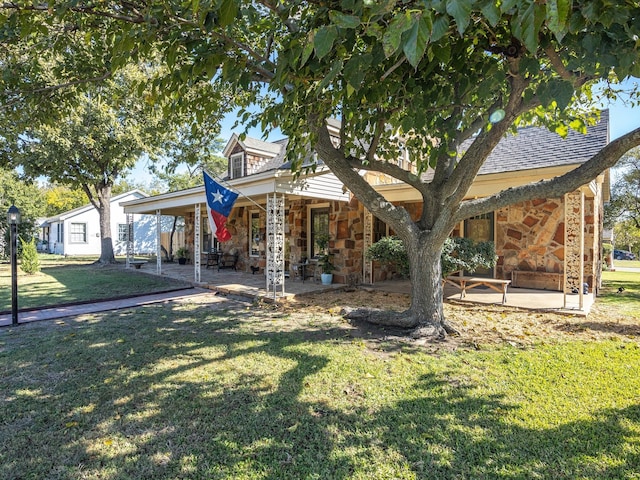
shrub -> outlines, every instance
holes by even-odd
[[[467,238],[447,238],[443,247],[441,259],[442,274],[443,278],[458,270],[474,272],[479,268],[492,268],[497,263],[497,257],[494,242],[477,242]],[[366,253],[366,258],[390,265],[394,265],[403,276],[407,276],[409,272],[409,260],[403,242],[397,237],[392,236],[383,238],[369,247]]]
[[[29,242],[25,241],[22,237],[20,237],[21,247],[22,247],[21,258],[21,262],[20,267],[22,271],[28,274],[32,274],[36,273],[40,271],[40,262],[34,237]]]
[[[405,277],[409,275],[409,260],[402,240],[394,236],[388,236],[381,239],[377,242],[371,245],[367,250],[366,255],[367,259],[377,261],[385,265],[390,265],[395,266],[400,274]]]

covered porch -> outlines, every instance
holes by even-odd
[[[565,297],[564,293],[559,291],[518,288],[509,288],[504,307],[534,311],[547,311],[559,313],[587,316],[594,301],[593,293],[582,295],[582,303],[579,295],[569,295]],[[215,268],[202,269],[200,282],[195,285],[217,291],[226,295],[235,295],[254,300],[264,300],[269,301],[274,299],[273,293],[266,290],[264,273],[253,274],[239,271],[219,271]],[[336,283],[329,285],[323,285],[314,278],[303,281],[300,277],[293,277],[286,280],[284,298],[278,296],[277,301],[286,301],[301,296],[346,289],[348,285]],[[447,283],[444,288],[444,301],[502,305],[502,294],[487,288],[476,288],[467,292],[464,298],[460,299],[460,290]],[[410,294],[410,280],[389,280],[375,283],[371,285],[362,285],[357,288],[388,293]],[[193,265],[164,264],[161,275],[193,283]],[[152,267],[147,273],[158,274]]]

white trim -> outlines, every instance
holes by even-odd
[[[245,152],[240,152],[231,155],[229,159],[229,178],[234,179],[241,178],[245,176]],[[240,163],[240,174],[235,176],[234,162],[237,162],[239,159]]]
[[[249,246],[248,250],[250,258],[260,258],[260,249],[259,245],[261,240],[258,240],[258,252],[254,254],[252,249],[253,237],[252,238],[253,230],[253,215],[257,213],[258,223],[258,232],[260,229],[260,210],[254,209],[249,211],[249,241]]]

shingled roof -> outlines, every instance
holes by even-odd
[[[517,135],[509,135],[502,139],[490,155],[479,172],[480,175],[487,174],[527,170],[566,165],[576,165],[584,163],[609,143],[609,110],[601,111],[600,121],[595,125],[587,128],[587,135],[571,130],[565,139],[543,127],[526,127],[518,129]]]
[[[567,165],[577,165],[585,162],[603,148],[609,141],[609,110],[603,110],[598,124],[587,128],[587,135],[570,129],[567,137],[563,138],[544,127],[526,127],[518,129],[518,133],[514,135],[510,134],[503,138],[490,155],[480,170],[479,175],[539,169],[549,167]],[[275,156],[263,164],[256,173],[279,169],[290,169],[290,162],[286,161],[286,149],[288,142],[287,138],[282,139],[275,142],[267,142],[248,137],[243,142],[245,146],[250,146],[275,153]],[[474,141],[470,139],[461,146],[462,152]],[[432,175],[425,173],[427,179]]]

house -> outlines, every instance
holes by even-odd
[[[268,142],[233,135],[223,152],[228,160],[228,170],[224,182],[241,194],[229,216],[228,226],[233,236],[231,241],[219,246],[208,232],[204,186],[123,203],[125,212],[136,214],[158,213],[185,216],[186,243],[197,247],[195,281],[199,281],[199,261],[213,248],[239,253],[238,270],[266,269],[267,277],[283,271],[292,275],[299,273],[299,266],[318,255],[317,238],[329,233],[335,268],[334,281],[341,283],[370,283],[388,278],[392,273],[366,259],[364,253],[369,245],[390,233],[389,228],[366,209],[321,162],[313,173],[294,177],[285,158],[286,141]],[[603,206],[609,195],[609,173],[605,172],[595,180],[562,198],[541,198],[505,208],[461,222],[451,235],[494,241],[499,258],[497,266],[485,275],[512,280],[514,286],[566,291],[568,278],[574,287],[588,282],[590,288],[599,287]],[[469,193],[469,198],[485,196],[509,187],[551,178],[568,172],[587,160],[609,142],[608,112],[604,111],[597,126],[589,127],[586,135],[571,131],[564,139],[544,128],[530,127],[520,129],[518,135],[505,137],[484,164]],[[407,185],[377,174],[367,174],[367,180],[389,201],[404,207],[417,219],[422,207],[418,193]],[[337,139],[340,125],[330,121],[329,130]],[[272,258],[284,257],[284,263],[269,264],[274,247],[277,251]],[[406,168],[411,168],[405,157],[397,161]],[[282,228],[282,235],[269,233],[275,229]]]
[[[41,240],[46,247],[45,252],[64,255],[100,255],[101,247],[99,213],[91,203],[52,217],[44,219],[40,225],[42,229]],[[121,255],[126,254],[128,235],[128,226],[127,217],[119,202],[137,200],[147,198],[147,194],[137,189],[111,197],[111,230],[113,237],[112,241],[115,255]],[[133,216],[134,234],[133,252],[137,254],[156,253],[156,216],[142,215]]]

